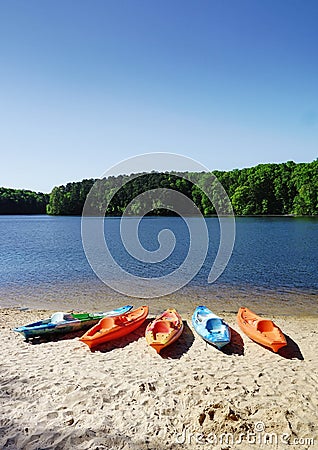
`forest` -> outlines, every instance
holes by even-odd
[[[49,194],[37,193],[29,190],[25,190],[6,188],[0,187],[0,214],[7,215],[41,214],[45,214],[47,205],[49,201]]]
[[[291,161],[278,164],[261,164],[251,168],[237,169],[230,171],[216,171],[212,172],[223,186],[231,202],[235,215],[318,215],[318,159],[310,163],[295,163]],[[138,195],[151,189],[164,188],[177,190],[191,199],[205,216],[216,214],[215,208],[208,197],[213,199],[214,205],[223,201],[216,193],[216,184],[210,173],[162,173],[152,172],[137,175],[122,175],[99,180],[85,180],[81,182],[69,183],[65,186],[54,187],[47,206],[47,213],[55,215],[81,215],[86,196],[95,182],[94,189],[90,197],[90,206],[92,214],[121,215],[125,210],[128,204]],[[162,206],[166,204],[164,191],[161,196],[153,197],[152,210],[152,215],[167,215],[172,213]],[[130,214],[139,215],[144,206],[141,199],[132,204]],[[222,205],[218,204],[218,211],[222,210]],[[229,211],[224,210],[225,215]]]
[[[236,215],[318,215],[318,159],[310,163],[295,163],[291,161],[278,164],[261,164],[254,167],[227,171],[203,172],[199,173],[191,172],[184,173],[170,172],[160,173],[156,172],[118,176],[95,180],[89,179],[54,187],[50,195],[29,191],[0,188],[0,214],[37,214],[64,215],[81,215],[86,198],[94,185],[89,197],[89,205],[92,215],[107,215],[118,216],[122,214],[133,199],[144,192],[158,188],[167,188],[158,195],[157,192],[150,200],[151,215],[168,215],[172,213],[166,206],[169,202],[169,190],[176,190],[192,200],[204,216],[216,214],[215,205],[220,213],[227,214],[231,212],[218,191],[216,179],[221,183],[229,198]],[[129,214],[138,216],[146,206],[141,195],[130,207]]]

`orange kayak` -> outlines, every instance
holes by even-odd
[[[179,338],[182,333],[183,329],[183,324],[182,319],[178,312],[174,309],[167,309],[152,322],[147,326],[145,334],[146,339],[147,343],[159,353],[163,348],[169,345],[174,342]]]
[[[267,319],[263,319],[251,311],[247,308],[243,308],[241,307],[238,312],[237,319],[238,324],[243,332],[249,337],[256,342],[271,349],[276,352],[282,347],[287,345],[286,339],[280,328],[275,325],[271,320]]]
[[[94,326],[79,339],[91,348],[108,341],[120,338],[136,330],[146,320],[149,310],[148,306],[143,306],[130,312],[115,317],[108,317],[100,320],[97,325]]]

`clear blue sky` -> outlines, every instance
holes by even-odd
[[[208,168],[225,170],[250,166],[263,162],[310,161],[318,157],[318,1],[314,0],[128,0],[22,0],[0,0],[0,145],[1,151],[0,186],[25,188],[49,192],[53,186],[92,177],[98,177],[111,166],[125,158],[146,152],[175,152],[197,159]]]

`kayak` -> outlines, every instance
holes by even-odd
[[[148,306],[143,306],[132,311],[115,317],[107,317],[100,320],[97,325],[94,326],[79,339],[91,348],[103,343],[120,338],[136,330],[146,320],[149,310]]]
[[[286,339],[279,327],[274,324],[271,320],[267,319],[263,319],[259,316],[254,313],[247,308],[241,307],[238,312],[237,319],[238,324],[243,332],[249,337],[256,342],[262,345],[271,349],[276,352],[282,347],[287,345]]]
[[[148,325],[145,332],[146,342],[159,353],[161,350],[174,342],[181,336],[183,329],[183,324],[182,319],[178,312],[174,309],[168,309],[161,314],[162,315],[157,316],[155,320]]]
[[[89,313],[70,313],[56,312],[49,318],[23,326],[14,328],[13,331],[18,332],[24,335],[26,339],[28,339],[45,335],[47,336],[56,334],[67,333],[80,330],[84,330],[93,326],[100,320],[105,317],[120,315],[130,311],[134,307],[130,305],[127,305],[107,312]]]
[[[195,310],[192,317],[192,323],[195,330],[205,341],[215,346],[219,349],[226,345],[230,342],[231,338],[231,334],[229,326],[220,317],[215,314],[205,306],[198,306]]]

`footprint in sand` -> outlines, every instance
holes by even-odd
[[[146,383],[143,383],[139,385],[139,388],[140,392],[151,391],[153,392],[156,391],[156,387],[154,383],[150,382]]]

